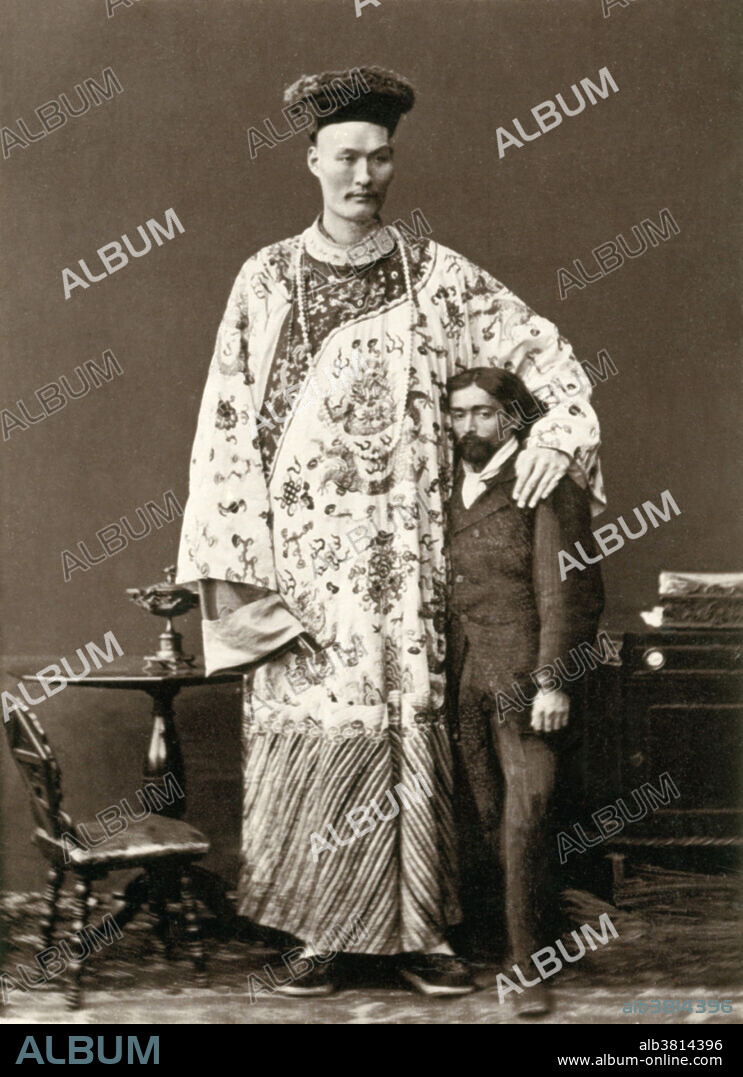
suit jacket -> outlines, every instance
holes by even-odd
[[[463,473],[460,465],[449,506],[449,526],[452,581],[450,600],[453,673],[455,680],[460,675],[466,651],[476,664],[483,690],[511,692],[513,683],[524,682],[528,698],[534,695],[534,684],[527,678],[538,668],[561,657],[571,671],[577,667],[568,657],[571,648],[594,641],[604,598],[599,564],[586,565],[582,572],[574,569],[561,581],[558,557],[559,550],[570,551],[577,540],[589,556],[595,556],[588,495],[565,475],[549,497],[540,501],[535,509],[519,509],[512,498],[515,481],[514,458],[510,459],[467,510],[461,496]]]

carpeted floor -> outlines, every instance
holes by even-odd
[[[316,1001],[286,999],[260,990],[252,999],[247,977],[276,956],[276,948],[254,938],[220,938],[214,924],[206,923],[210,987],[195,989],[183,946],[178,946],[174,960],[168,962],[153,932],[150,914],[144,913],[125,929],[124,936],[85,961],[85,1008],[73,1014],[65,1009],[62,976],[28,991],[10,990],[7,1004],[0,1009],[0,1021],[59,1023],[328,1023],[508,1023],[516,1020],[509,996],[500,1004],[497,987],[489,986],[474,995],[451,1001],[426,1000],[401,985],[389,959],[337,957],[344,988],[331,998]],[[741,894],[739,877],[695,875],[648,866],[636,868],[610,906],[584,891],[566,891],[562,898],[571,923],[577,928],[608,912],[619,936],[549,979],[556,1000],[553,1014],[537,1019],[541,1023],[655,1023],[699,1025],[740,1022],[743,1011],[743,944],[740,927]],[[18,981],[18,964],[31,968],[40,946],[36,927],[42,905],[38,895],[10,894],[0,901],[5,973]],[[633,1000],[659,999],[734,1001],[732,1014],[685,1012],[655,1016],[623,1013],[623,1006]],[[513,976],[509,965],[496,965],[480,953],[476,967],[481,984],[494,983],[497,971]],[[108,906],[103,899],[93,919],[99,919]],[[535,977],[531,964],[524,976]],[[63,912],[69,924],[69,905]],[[572,940],[566,949],[576,951]]]

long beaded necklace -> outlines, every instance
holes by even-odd
[[[391,425],[378,432],[365,431],[359,434],[349,434],[339,423],[336,433],[344,445],[348,448],[370,477],[359,476],[365,485],[365,493],[378,492],[391,473],[397,461],[397,452],[402,436],[412,372],[417,312],[407,250],[397,229],[390,224],[389,229],[396,241],[401,258],[410,318],[408,352],[405,370],[403,391],[399,394],[397,413]],[[300,323],[308,364],[314,367],[310,340],[302,265],[304,251],[304,237],[297,245],[294,256],[293,279]]]

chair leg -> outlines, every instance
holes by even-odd
[[[88,905],[91,886],[90,878],[80,875],[76,875],[74,891],[74,917],[72,927],[74,933],[79,933],[84,939],[88,916]],[[82,957],[77,958],[73,956],[69,964],[69,977],[66,994],[67,998],[67,1005],[69,1009],[78,1009],[82,1004]]]
[[[123,891],[117,891],[112,895],[117,903],[114,908],[114,917],[118,925],[122,928],[132,921],[140,911],[144,903],[149,901],[150,890],[148,875],[141,874],[130,881]]]
[[[54,930],[57,921],[58,911],[57,904],[63,876],[62,870],[56,867],[51,867],[47,874],[47,881],[44,896],[44,909],[40,923],[41,939],[45,949],[49,948],[53,942]]]
[[[205,958],[201,935],[200,923],[193,894],[190,875],[183,874],[181,878],[181,894],[183,910],[186,923],[186,942],[195,971],[195,979],[198,986],[207,986],[208,982],[205,967]]]
[[[163,947],[166,959],[171,959],[173,955],[173,932],[167,908],[167,896],[162,882],[150,876],[149,883],[149,895],[148,902],[149,910],[156,919],[155,932]]]

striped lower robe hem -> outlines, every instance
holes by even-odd
[[[246,744],[242,863],[238,887],[238,912],[256,922],[292,934],[302,941],[322,945],[322,937],[360,920],[364,927],[345,949],[350,952],[384,955],[434,949],[444,940],[447,928],[461,921],[456,889],[457,876],[455,836],[452,814],[452,763],[447,729],[440,723],[401,733],[395,727],[376,737],[363,735],[340,739],[295,733],[250,732]]]

